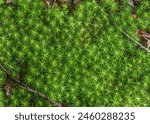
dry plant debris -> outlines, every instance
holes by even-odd
[[[140,0],[128,0],[128,4],[132,7],[134,8],[138,6],[140,4]]]
[[[13,0],[6,0],[6,4],[14,3],[13,2]]]
[[[139,30],[135,33],[140,37],[141,41],[143,41],[145,46],[148,48],[146,49],[150,49],[150,31]]]
[[[5,83],[4,86],[4,87],[5,94],[8,98],[10,95],[11,86],[10,83]]]
[[[51,4],[49,0],[44,0],[46,5],[48,6],[52,5]]]

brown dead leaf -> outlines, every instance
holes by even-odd
[[[150,31],[139,30],[135,33],[140,37],[142,37],[147,40],[150,40]]]
[[[6,4],[14,3],[13,2],[13,0],[6,0]]]
[[[4,88],[5,94],[8,98],[10,95],[11,86],[10,83],[5,83]]]
[[[144,42],[146,47],[149,49],[150,47],[150,31],[140,30],[139,30],[135,33],[140,37],[141,41],[143,41]]]

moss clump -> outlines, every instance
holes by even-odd
[[[0,60],[10,72],[14,78],[18,78],[24,83],[38,91],[42,92],[54,100],[66,106],[150,106],[149,100],[150,98],[149,90],[150,70],[149,72],[150,62],[150,54],[137,47],[119,31],[123,30],[129,33],[133,37],[139,40],[136,36],[135,33],[137,29],[142,29],[146,30],[149,25],[148,12],[145,7],[149,1],[142,2],[136,10],[132,10],[123,0],[119,5],[113,0],[111,4],[108,0],[100,4],[95,0],[87,0],[78,5],[71,13],[65,6],[61,7],[47,8],[41,0],[32,0],[24,1],[16,0],[17,7],[13,5],[6,6],[8,5],[0,4],[0,42]],[[27,92],[21,89],[13,89],[11,96],[6,104],[8,106],[52,106],[43,100],[37,97],[34,100],[34,95]],[[131,15],[133,12],[137,14],[138,19],[133,19]],[[113,26],[115,22],[119,26],[117,27]]]

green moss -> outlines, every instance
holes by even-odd
[[[149,26],[149,14],[143,6],[146,6],[148,1],[142,2],[140,6],[135,10],[132,10],[125,1],[121,2],[119,5],[113,0],[110,3],[108,0],[98,4],[96,0],[88,0],[80,4],[71,12],[65,7],[61,7],[47,8],[42,1],[36,0],[29,0],[25,2],[20,0],[18,0],[14,3],[18,5],[18,7],[11,5],[0,5],[0,11],[1,16],[0,23],[0,49],[2,50],[0,53],[0,60],[15,78],[18,77],[25,83],[36,90],[45,94],[54,100],[66,106],[150,106],[149,99],[150,99],[149,88],[150,73],[149,69],[150,65],[150,54],[135,46],[128,38],[123,35],[120,30],[127,32],[136,39],[139,40],[135,33],[139,29],[146,30]],[[51,106],[42,99],[19,88],[12,88],[11,96],[6,104],[8,106]],[[137,15],[137,19],[133,19],[131,15],[134,11]],[[115,22],[119,27],[112,26]]]

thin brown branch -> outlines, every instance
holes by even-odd
[[[145,47],[137,41],[130,36],[130,35],[125,32],[126,31],[121,30],[121,32],[133,42],[137,45],[139,46],[146,51],[150,53],[150,50]],[[113,24],[117,27],[119,26],[115,23]]]
[[[0,68],[8,75],[10,75],[10,74],[5,68],[2,64],[0,64]]]
[[[7,75],[13,80],[16,85],[28,91],[29,92],[36,94],[41,97],[45,99],[55,107],[62,107],[62,105],[55,101],[49,98],[51,97],[47,96],[44,94],[35,90],[23,83],[19,80],[12,77],[8,70],[1,64],[0,63],[0,67],[6,74]]]
[[[32,93],[36,94],[41,97],[45,99],[50,103],[54,106],[52,107],[61,107],[62,105],[55,101],[50,99],[49,97],[44,94],[32,89],[32,88],[26,86],[20,85],[18,86]]]
[[[125,32],[123,30],[122,33],[126,35],[129,39],[135,43],[143,49],[150,53],[150,50],[145,47],[135,40],[129,35]]]

